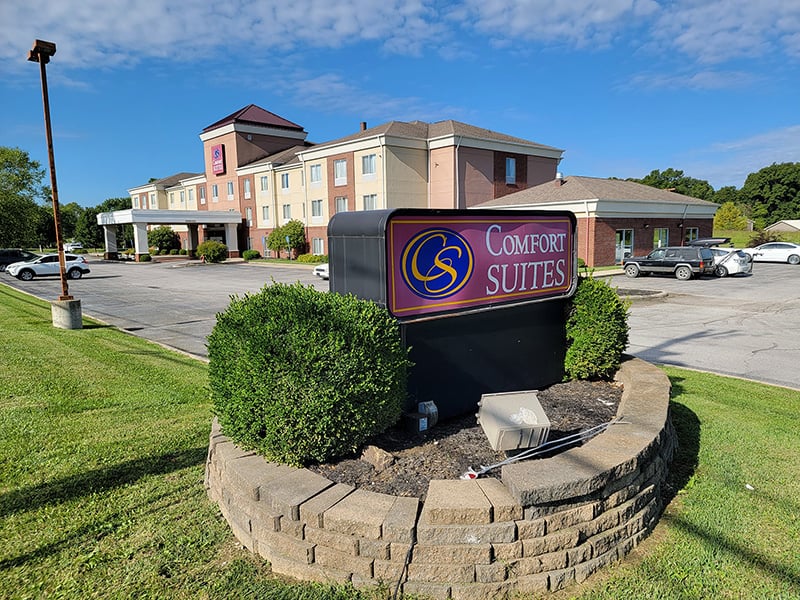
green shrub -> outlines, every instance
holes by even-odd
[[[567,378],[578,379],[610,379],[619,367],[622,354],[628,345],[628,333],[627,314],[629,305],[620,298],[614,289],[610,287],[606,281],[589,277],[580,277],[577,289],[572,298],[566,325],[567,341],[567,350],[565,358],[565,373]]]
[[[224,261],[228,256],[228,248],[222,243],[215,240],[208,240],[198,245],[197,251],[197,255],[204,258],[206,262],[215,263]]]
[[[179,255],[179,249],[174,248],[169,251],[170,256],[171,255],[172,255],[176,256]]]
[[[153,259],[152,258],[150,254],[143,254],[139,257],[139,261],[142,262],[149,262]]]
[[[326,255],[302,254],[297,257],[297,261],[301,263],[318,264],[328,262],[328,256]]]
[[[169,226],[159,226],[147,232],[148,245],[157,248],[161,251],[175,249],[179,248],[181,243],[179,235]],[[160,253],[165,254],[165,252]]]
[[[184,248],[182,248],[179,250],[179,254],[182,255],[188,255],[188,250]]]
[[[242,258],[246,261],[257,259],[262,257],[257,250],[251,249],[243,251]]]
[[[169,254],[169,250],[165,249],[162,249],[158,251],[159,256],[160,255],[167,255]]]
[[[400,416],[406,392],[407,353],[402,344],[397,323],[384,308],[353,296],[319,292],[311,286],[275,283],[265,287],[257,294],[233,297],[227,310],[217,315],[217,323],[208,339],[209,379],[214,411],[225,434],[243,447],[256,450],[271,460],[297,464],[328,460],[353,453],[368,439],[396,423]]]

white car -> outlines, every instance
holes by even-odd
[[[13,263],[6,268],[7,273],[24,281],[29,281],[38,276],[60,276],[59,254],[48,254],[27,261],[21,262]],[[83,256],[79,256],[70,254],[65,254],[65,268],[68,279],[79,279],[84,275],[90,273],[87,260]]]
[[[68,242],[63,244],[63,248],[65,252],[73,252],[77,250],[83,250],[82,242]]]
[[[315,267],[313,272],[315,276],[317,276],[325,280],[329,280],[329,263],[323,263]]]
[[[764,262],[784,262],[792,265],[796,265],[800,264],[800,245],[789,242],[769,242],[753,248],[746,248],[742,250],[753,257],[753,261]]]
[[[751,256],[739,249],[719,247],[709,248],[714,256],[715,271],[715,275],[722,277],[741,273],[748,274],[752,273],[752,264],[753,260]]]

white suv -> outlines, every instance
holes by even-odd
[[[6,268],[6,272],[24,281],[30,281],[36,276],[43,276],[60,275],[59,254],[48,254],[28,261],[13,263]],[[84,275],[90,273],[88,263],[84,257],[70,254],[65,254],[65,267],[67,275],[70,279],[79,279]]]

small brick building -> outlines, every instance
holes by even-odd
[[[555,180],[475,205],[469,208],[506,208],[510,210],[532,209],[547,210],[568,210],[576,214],[578,225],[578,255],[589,267],[619,264],[625,256],[646,254],[654,248],[670,245],[680,246],[694,239],[713,236],[713,217],[719,207],[715,203],[628,181],[577,176],[559,177]]]

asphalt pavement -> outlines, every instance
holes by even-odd
[[[628,352],[655,364],[668,364],[740,377],[800,389],[800,266],[756,263],[753,275],[722,278],[708,277],[686,281],[654,276],[631,279],[619,274],[609,277],[611,284],[633,300],[629,315],[630,341]],[[273,281],[287,283],[299,281],[327,291],[329,283],[313,276],[311,265],[265,265],[238,261],[219,264],[207,264],[179,259],[147,263],[111,262],[89,257],[91,274],[82,279],[69,281],[70,294],[81,301],[83,314],[137,335],[201,358],[206,356],[206,340],[216,321],[216,314],[226,309],[232,296],[254,293]],[[59,278],[38,278],[26,283],[0,272],[0,281],[46,300],[56,300],[61,292]]]

